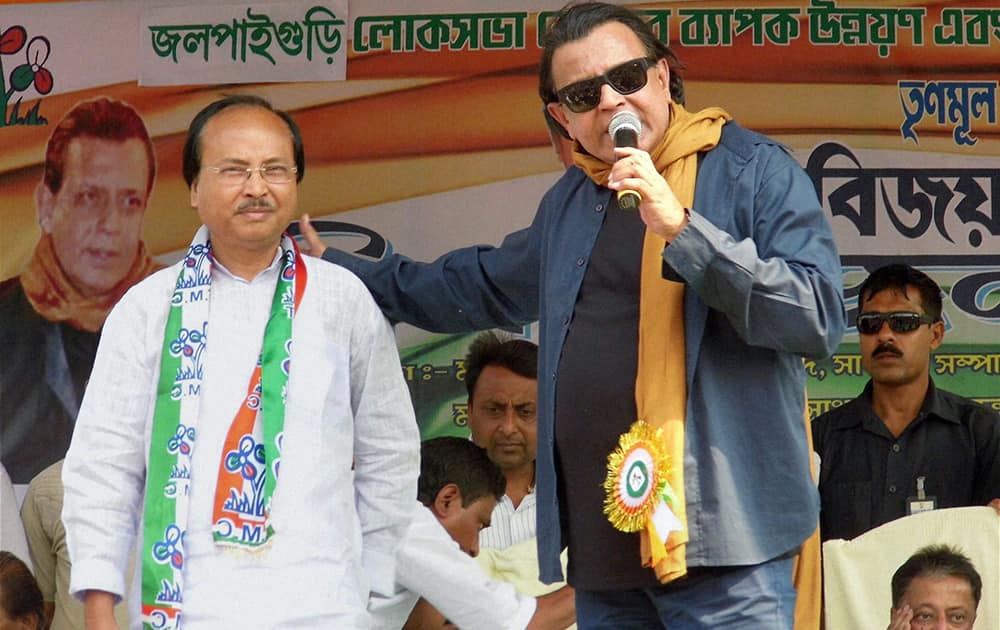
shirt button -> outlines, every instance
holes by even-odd
[[[889,489],[889,492],[895,494],[897,489],[895,485],[890,485],[888,489]]]
[[[595,211],[599,213],[603,211],[604,209],[604,205],[600,203],[596,205],[595,210]]]
[[[900,445],[898,443],[894,443],[892,446],[892,451],[898,453],[901,449]]]
[[[568,315],[565,315],[562,320],[562,322],[564,326],[569,324],[570,318]]]
[[[585,258],[581,257],[577,259],[576,264],[578,267],[583,266],[585,262]]]

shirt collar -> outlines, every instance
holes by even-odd
[[[959,411],[944,398],[936,387],[932,378],[929,377],[928,388],[917,416],[910,424],[907,429],[927,419],[933,419],[958,424],[962,423]],[[858,399],[860,404],[859,413],[855,414],[844,414],[840,419],[837,428],[845,429],[859,427],[882,435],[886,431],[884,423],[876,414],[872,406],[873,385],[870,379]]]
[[[224,274],[229,278],[245,284],[251,284],[257,281],[263,277],[278,271],[282,257],[282,250],[280,246],[276,249],[274,258],[268,266],[260,272],[250,282],[244,279],[235,275],[229,270],[217,259],[213,257],[212,262],[212,267],[213,271],[217,271]]]
[[[943,396],[941,395],[932,378],[929,378],[929,385],[925,399],[921,409],[921,415],[933,416],[941,420],[957,424],[961,424],[961,412]]]

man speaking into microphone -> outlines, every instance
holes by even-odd
[[[536,476],[540,577],[547,582],[561,579],[559,549],[569,547],[568,582],[575,587],[579,628],[791,628],[795,596],[791,580],[793,554],[817,526],[818,497],[810,475],[804,409],[805,379],[801,357],[821,358],[836,349],[845,325],[840,266],[831,231],[808,176],[774,141],[738,126],[722,108],[685,111],[679,61],[638,15],[624,7],[600,3],[569,5],[552,20],[541,57],[539,90],[547,111],[575,141],[574,164],[544,196],[531,226],[507,236],[500,246],[463,247],[427,264],[394,255],[373,264],[330,249],[322,257],[353,269],[366,283],[387,315],[433,331],[466,331],[541,321]],[[621,111],[635,116],[635,147],[624,146],[626,133],[609,133],[609,123]],[[313,253],[325,247],[306,226]],[[628,199],[638,201],[636,210],[622,210]]]

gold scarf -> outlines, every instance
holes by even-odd
[[[664,239],[647,229],[644,238],[641,271],[638,363],[635,393],[638,417],[654,428],[662,428],[665,450],[672,463],[667,478],[677,498],[674,513],[683,525],[683,530],[672,532],[664,544],[653,543],[645,530],[640,532],[643,566],[651,566],[662,584],[686,575],[686,544],[688,540],[683,473],[686,382],[683,306],[684,284],[665,280],[662,276],[662,253],[666,244]],[[732,117],[721,108],[709,108],[690,114],[680,104],[670,103],[671,120],[663,140],[649,153],[658,171],[664,176],[680,203],[687,209],[693,205],[695,189],[698,153],[718,145],[723,125]],[[574,154],[575,163],[598,185],[606,185],[611,166],[580,151],[578,147]]]
[[[797,593],[796,603],[794,611],[794,630],[819,630],[822,611],[822,564],[820,531],[818,525],[812,534],[802,545],[799,553],[794,559],[792,581]],[[814,483],[818,482],[818,471],[812,456],[814,452],[808,402],[808,392],[804,392],[804,418],[810,464],[809,462],[811,476]]]
[[[49,321],[60,322],[64,321],[77,329],[94,332],[99,330],[111,309],[129,288],[163,266],[150,258],[143,243],[139,243],[139,251],[126,277],[107,293],[99,296],[87,297],[75,288],[59,264],[53,248],[51,234],[44,233],[36,246],[33,255],[20,279],[25,295],[37,313]]]

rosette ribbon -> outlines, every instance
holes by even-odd
[[[615,528],[624,532],[637,532],[646,530],[650,538],[653,567],[666,557],[665,544],[671,532],[683,530],[683,525],[672,509],[677,499],[667,479],[672,463],[662,447],[661,429],[655,429],[642,420],[638,420],[620,437],[618,447],[608,456],[607,475],[604,484],[605,494],[604,513]]]

